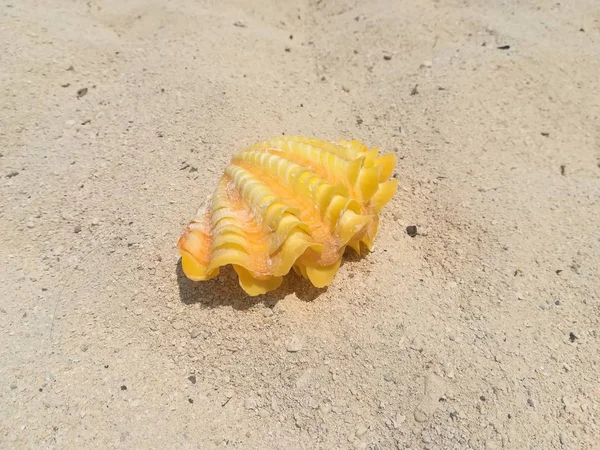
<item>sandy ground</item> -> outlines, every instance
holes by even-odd
[[[50,448],[213,449],[600,449],[600,4],[595,0],[568,2],[516,1],[301,1],[183,0],[0,1],[0,447],[7,449]],[[398,155],[399,192],[384,211],[375,251],[347,261],[328,290],[316,290],[293,274],[272,295],[247,299],[229,272],[206,284],[189,283],[181,274],[175,244],[183,229],[209,195],[232,154],[249,144],[284,133],[332,139],[355,138]],[[411,239],[406,226],[417,225],[421,234]]]

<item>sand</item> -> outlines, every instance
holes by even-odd
[[[236,0],[2,1],[0,8],[0,447],[8,449],[189,449],[600,449],[600,345],[600,4],[594,0],[570,2],[470,1],[248,1]],[[375,250],[361,258],[348,258],[328,290],[319,290],[291,274],[279,290],[258,298],[246,298],[229,270],[211,283],[188,283],[178,267],[177,238],[212,191],[231,156],[249,144],[281,134],[356,139],[398,155],[399,192],[383,211]],[[417,226],[418,235],[410,237],[406,227]]]

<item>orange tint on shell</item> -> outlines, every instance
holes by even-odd
[[[201,281],[218,276],[220,267],[231,264],[237,273],[241,287],[251,296],[263,294],[277,288],[291,269],[309,280],[318,288],[330,284],[340,266],[344,251],[348,245],[360,253],[362,244],[371,250],[378,225],[378,213],[397,191],[397,181],[391,177],[396,161],[394,154],[378,155],[378,149],[369,149],[358,141],[333,142],[301,137],[280,137],[253,145],[232,158],[207,208],[189,224],[178,242],[184,272],[189,279]]]

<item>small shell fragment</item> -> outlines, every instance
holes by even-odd
[[[217,277],[221,266],[232,265],[238,275],[240,286],[250,296],[260,295],[277,288],[291,268],[319,288],[330,284],[340,266],[347,245],[360,254],[361,244],[371,251],[378,226],[378,213],[397,191],[397,180],[390,179],[396,163],[395,154],[378,155],[378,149],[370,149],[358,141],[342,141],[334,142],[302,137],[278,137],[252,146],[233,157],[206,208],[189,224],[178,243],[184,273],[190,280],[201,281]]]

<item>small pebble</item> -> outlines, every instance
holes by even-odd
[[[413,339],[413,340],[410,347],[414,350],[419,352],[422,351],[424,346],[423,341],[421,337],[418,336]]]
[[[241,27],[242,28],[246,27],[246,26],[245,22],[244,22],[240,20],[236,20],[233,25],[237,27]]]
[[[393,378],[391,374],[387,373],[385,373],[383,379],[387,382],[393,381]]]
[[[368,429],[365,425],[361,424],[356,428],[355,435],[358,437],[360,437],[364,435],[368,430]]]
[[[26,224],[29,229],[34,228],[35,225],[32,221],[28,221]]]
[[[74,233],[80,233],[82,231],[82,227],[80,225],[76,225],[74,228]]]
[[[288,343],[287,342],[286,348],[288,352],[299,352],[303,347],[303,342],[299,337],[294,335]]]
[[[269,317],[273,315],[274,314],[272,309],[270,308],[265,308],[263,311],[263,316],[265,317]]]
[[[196,384],[197,380],[195,375],[192,375],[188,377],[188,379],[192,384]]]
[[[427,421],[428,417],[428,415],[424,412],[419,409],[416,409],[414,412],[414,417],[416,422],[421,423],[423,423]]]
[[[191,329],[190,334],[191,338],[194,339],[198,337],[201,333],[201,329],[197,327]]]
[[[577,335],[576,335],[572,332],[570,332],[569,335],[569,341],[573,343],[574,342],[578,339]]]
[[[489,440],[487,442],[486,440],[486,445],[485,449],[488,450],[495,450],[499,448],[497,443],[493,441]]]
[[[181,320],[174,322],[172,325],[174,329],[179,330],[180,330],[186,327],[186,325],[184,321]]]
[[[15,383],[11,383],[10,385],[10,389],[13,390],[17,389],[17,384]]]
[[[98,218],[93,218],[91,221],[91,225],[95,226],[99,225],[100,222]]]
[[[418,233],[417,226],[413,225],[410,225],[406,227],[406,231],[407,233],[410,237],[414,237],[417,236]]]
[[[398,428],[399,426],[400,425],[406,421],[406,416],[401,414],[398,412],[394,420],[394,428]]]
[[[257,401],[255,398],[251,397],[247,397],[244,402],[244,407],[247,409],[256,409],[258,405]]]

